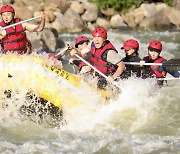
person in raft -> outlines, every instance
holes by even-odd
[[[75,53],[76,54],[80,56],[84,59],[88,61],[90,58],[90,48],[91,44],[89,39],[85,36],[81,35],[82,36],[77,37],[75,41],[75,48],[72,48],[71,52],[70,53],[71,56],[74,57]],[[70,58],[69,63],[72,64],[76,65],[78,68],[79,74],[83,74],[90,71],[91,70],[88,66],[87,68],[87,65],[82,62],[81,60],[74,58]]]
[[[19,54],[23,54],[28,52],[30,53],[31,44],[29,40],[27,39],[26,35],[25,30],[32,32],[39,32],[43,30],[45,26],[45,13],[43,12],[41,12],[41,21],[39,25],[36,25],[28,23],[24,23],[16,25],[17,26],[7,28],[3,30],[0,30],[0,35],[2,52],[5,53],[8,51],[15,53],[13,52],[15,52]],[[1,7],[0,12],[2,20],[0,23],[1,28],[4,27],[8,26],[12,24],[20,22],[20,20],[19,18],[15,18],[15,11],[13,7],[12,6],[8,4]]]
[[[148,46],[148,56],[146,56],[142,59],[144,60],[140,62],[143,66],[144,63],[162,63],[162,64],[166,62],[167,60],[164,58],[160,56],[162,49],[162,43],[160,41],[156,40],[152,41],[151,41]],[[167,73],[167,72],[172,75],[172,76],[176,78],[180,78],[180,74],[179,71],[175,71],[168,68],[164,66],[146,66],[147,70],[146,68],[146,74],[149,74],[151,77],[154,76],[157,78],[165,78]],[[160,86],[164,85],[163,84],[163,80],[157,80],[157,84]]]
[[[125,57],[121,60],[124,62],[139,62],[143,60],[139,57],[139,52],[138,54],[139,48],[139,42],[137,40],[133,39],[129,39],[127,40],[126,40],[121,48],[125,53]],[[143,77],[144,71],[143,72],[143,67],[139,65],[140,66],[136,65],[126,65],[124,70],[120,77],[123,79],[126,79],[133,76],[136,77]]]
[[[109,77],[106,79],[97,73],[94,74],[98,77],[98,81],[97,86],[102,89],[106,88],[107,82],[112,82],[118,78],[122,73],[124,70],[125,66],[121,58],[116,49],[108,39],[107,41],[107,31],[102,27],[96,27],[92,33],[93,38],[93,42],[91,43],[90,54],[91,54],[90,57],[89,62],[97,69],[107,76]],[[87,69],[90,70],[89,66],[87,66]],[[92,70],[91,68],[91,72],[94,72],[93,68]]]

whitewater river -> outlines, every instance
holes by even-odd
[[[0,103],[0,153],[10,154],[13,153],[23,154],[27,153],[38,154],[42,153],[46,154],[73,153],[89,153],[106,154],[110,153],[117,154],[144,154],[148,153],[157,154],[169,154],[180,153],[180,80],[174,80],[170,81],[161,88],[155,86],[156,81],[152,79],[143,80],[131,78],[125,81],[120,81],[121,88],[121,92],[115,99],[111,99],[107,102],[98,103],[98,94],[92,91],[85,86],[74,88],[68,84],[59,84],[59,88],[66,86],[66,88],[71,88],[72,95],[78,100],[85,103],[76,107],[64,108],[64,119],[60,127],[53,127],[46,124],[40,124],[35,120],[33,122],[27,118],[22,118],[18,109],[25,101],[26,93],[24,85],[22,91],[14,94],[12,93],[10,98],[2,96]],[[108,30],[108,38],[118,50],[120,54],[123,58],[124,54],[120,49],[124,41],[131,38],[137,39],[140,43],[140,57],[147,55],[147,47],[149,42],[155,39],[160,40],[163,46],[162,56],[168,59],[175,58],[180,58],[180,30],[164,31],[130,31]],[[61,34],[60,36],[65,42],[70,43],[80,34]],[[52,75],[52,79],[60,83],[60,78],[55,78],[52,73],[47,72],[47,77]],[[66,70],[73,72],[74,68],[68,65],[64,61]],[[17,82],[21,75],[26,78],[27,74],[19,74],[19,77],[13,82]],[[91,39],[90,33],[83,33]],[[23,65],[29,67],[30,61]],[[44,73],[43,67],[38,70]],[[39,85],[34,85],[34,88],[40,88]],[[4,86],[9,83],[5,81]],[[112,93],[116,93],[115,89]],[[32,116],[36,118],[36,114]]]

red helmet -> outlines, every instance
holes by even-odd
[[[75,43],[75,47],[77,48],[79,44],[83,43],[84,42],[89,42],[89,39],[85,36],[78,36],[80,37],[76,38]]]
[[[103,37],[103,38],[107,39],[107,32],[104,28],[101,27],[97,28],[92,32],[92,34],[93,38],[95,36]]]
[[[154,50],[158,52],[161,52],[162,50],[162,43],[156,40],[155,40],[151,42],[150,43],[148,47],[148,50]]]
[[[0,10],[0,14],[4,13],[5,12],[10,12],[15,13],[15,12],[14,8],[10,5],[7,4],[7,5],[2,6]]]
[[[137,49],[138,50],[139,49],[139,45],[138,41],[137,41],[133,39],[128,39],[130,40],[126,40],[123,45],[124,46],[120,48],[123,49],[128,50],[133,49]]]

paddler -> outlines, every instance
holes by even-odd
[[[10,27],[0,31],[0,35],[2,52],[5,53],[8,51],[15,53],[13,52],[15,52],[19,54],[30,53],[29,49],[31,48],[30,45],[31,44],[29,40],[27,39],[25,31],[35,32],[39,32],[43,30],[45,26],[45,13],[43,12],[41,12],[41,21],[39,25],[36,25],[28,23],[24,22],[26,23],[19,24],[13,27]],[[15,18],[15,12],[14,8],[10,5],[8,4],[1,7],[0,12],[2,20],[0,23],[1,28],[2,27],[5,27],[12,24],[20,22],[20,20],[19,18]]]
[[[75,48],[72,48],[71,52],[70,53],[71,56],[75,56],[73,55],[77,54],[82,57],[84,58],[82,59],[89,60],[90,58],[90,51],[91,43],[89,39],[85,36],[81,35],[82,36],[77,37],[75,41]],[[80,60],[79,59],[71,58],[70,57],[69,63],[72,64],[76,65],[78,68],[79,74],[83,74],[90,71],[91,69],[85,64]]]
[[[118,78],[124,70],[125,66],[122,60],[121,61],[121,57],[118,53],[116,49],[108,39],[107,41],[107,31],[102,27],[98,27],[97,29],[96,27],[92,33],[93,39],[90,50],[90,57],[88,61],[98,70],[107,76],[108,76],[107,79],[106,79],[98,74],[93,72],[95,71],[88,66],[85,68],[89,71],[90,70],[98,77],[98,81],[97,86],[102,89],[104,89],[107,84],[107,82],[112,82]]]
[[[168,61],[164,58],[160,56],[162,49],[162,43],[160,41],[156,40],[152,41],[151,41],[148,46],[148,56],[146,56],[142,59],[145,60],[140,62],[143,66],[144,63],[162,63],[162,64],[167,62]],[[180,78],[180,72],[169,68],[163,65],[161,66],[144,66],[148,69],[146,69],[146,74],[148,74],[152,77],[155,76],[157,78],[165,78],[167,73],[167,72],[172,75],[172,76],[176,78]],[[164,85],[163,84],[163,80],[157,80],[157,84],[160,86]]]
[[[129,39],[127,40],[126,40],[121,48],[122,51],[123,49],[125,53],[125,57],[121,60],[124,62],[139,62],[143,60],[139,57],[139,42],[137,40],[133,39]],[[143,77],[144,71],[143,72],[143,68],[142,66],[134,65],[126,65],[125,68],[124,72],[122,73],[120,77],[123,79],[126,79],[133,76],[134,77]]]

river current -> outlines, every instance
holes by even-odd
[[[108,103],[104,102],[99,104],[97,100],[99,96],[90,90],[85,86],[72,88],[72,94],[75,93],[74,97],[85,104],[73,108],[66,108],[64,112],[64,123],[59,127],[49,127],[46,125],[40,124],[27,119],[22,119],[17,108],[18,106],[23,104],[26,93],[22,86],[22,92],[12,95],[10,99],[0,97],[2,102],[8,102],[8,107],[0,106],[0,153],[23,153],[42,153],[46,154],[73,153],[91,153],[104,154],[108,153],[121,154],[143,154],[150,153],[154,154],[159,153],[165,154],[166,153],[180,153],[180,80],[170,80],[161,89],[155,85],[156,81],[152,79],[143,80],[141,79],[130,78],[130,79],[118,82],[121,86],[121,92],[116,99],[110,99]],[[117,49],[123,58],[124,52],[120,49],[126,39],[134,38],[140,42],[140,50],[139,52],[141,57],[147,55],[147,47],[149,42],[153,40],[161,40],[163,47],[162,56],[167,59],[180,58],[180,29],[174,30],[154,31],[132,30],[108,30],[108,37]],[[74,43],[74,39],[80,35],[85,35],[91,39],[91,34],[87,32],[79,34],[60,34],[59,36],[67,43]],[[66,56],[63,61],[65,69],[73,73],[76,72],[74,67],[68,65],[67,61],[68,57]],[[50,73],[46,73],[54,79],[58,81],[62,79],[57,79]],[[71,86],[68,84],[58,85],[61,86]],[[44,71],[40,67],[39,72]],[[167,77],[172,78],[169,74]],[[25,65],[32,62],[27,62]]]

